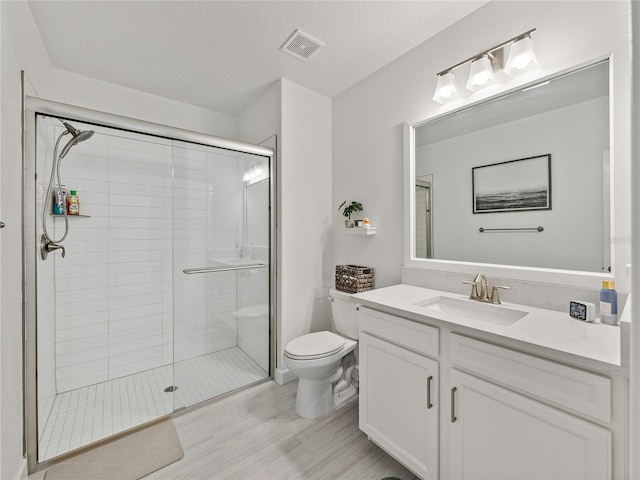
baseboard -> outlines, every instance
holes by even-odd
[[[297,376],[290,371],[289,369],[281,367],[277,367],[275,372],[274,379],[278,384],[283,385],[289,382],[297,379]]]

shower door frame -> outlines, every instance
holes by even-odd
[[[269,251],[269,375],[264,381],[274,379],[276,358],[277,292],[277,212],[276,149],[194,132],[182,129],[28,96],[26,100],[23,130],[23,170],[24,174],[23,197],[23,276],[22,280],[24,293],[23,324],[24,418],[25,451],[28,473],[33,473],[162,420],[178,416],[225,397],[228,393],[217,396],[198,404],[180,410],[100,440],[45,461],[38,462],[38,445],[37,334],[37,222],[35,182],[36,168],[36,115],[41,114],[138,133],[174,140],[182,141],[269,158],[270,211],[269,226],[270,245]],[[241,388],[250,388],[252,384]]]

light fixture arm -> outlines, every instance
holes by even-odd
[[[505,41],[480,53],[466,59],[438,73],[437,76],[441,76],[445,74],[450,72],[456,68],[464,64],[477,59],[481,57],[486,54],[490,56],[495,58],[494,53],[495,51],[500,49],[509,44],[517,41],[528,36],[536,30],[536,27],[529,30]]]

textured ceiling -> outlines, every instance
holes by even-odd
[[[481,6],[487,1],[397,1],[41,1],[30,1],[29,4],[54,67],[228,114],[237,115],[277,79],[284,78],[329,97],[334,97]],[[296,28],[327,44],[306,63],[279,50]]]

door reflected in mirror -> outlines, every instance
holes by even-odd
[[[432,176],[426,175],[420,179],[416,179],[415,186],[415,221],[416,243],[416,258],[433,258],[431,209],[432,207]]]
[[[413,230],[415,243],[413,258],[457,261],[606,273],[610,271],[611,258],[610,237],[610,194],[609,61],[606,60],[494,99],[452,113],[415,127],[414,203],[415,211]],[[501,208],[477,209],[472,173],[474,169],[483,173],[482,184],[484,195],[501,201]],[[545,208],[539,207],[529,193],[532,189],[545,190]],[[516,161],[548,156],[553,160],[548,162]]]

